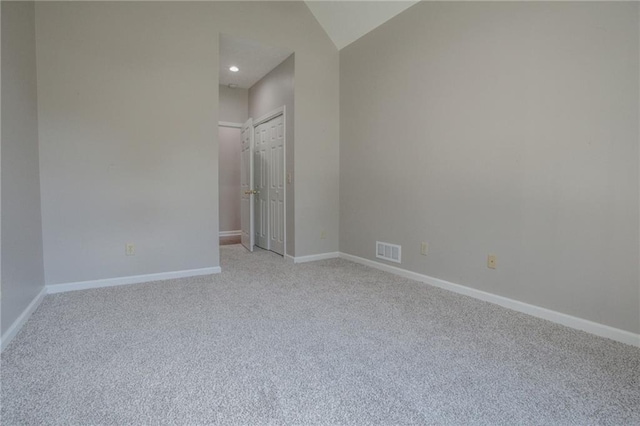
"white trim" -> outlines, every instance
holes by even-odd
[[[304,263],[309,262],[336,258],[340,257],[340,252],[329,252],[325,253],[304,256],[296,257],[292,257],[287,255],[288,258],[292,259],[295,264]]]
[[[235,230],[233,231],[220,231],[219,233],[219,237],[242,236],[242,230]]]
[[[218,126],[220,127],[224,127],[241,129],[243,125],[243,123],[227,122],[223,121],[219,121]]]
[[[115,286],[133,284],[144,283],[148,282],[181,278],[221,273],[221,267],[210,267],[206,268],[159,273],[132,276],[104,279],[76,282],[61,284],[53,284],[45,286],[48,294],[52,294],[71,291],[90,289]]]
[[[454,292],[499,305],[503,307],[530,315],[572,328],[634,346],[640,347],[640,334],[630,332],[548,309],[504,297],[432,277],[389,265],[341,252],[338,257],[367,266]]]
[[[287,178],[287,128],[286,109],[286,105],[282,105],[283,127],[283,180],[284,178],[283,187],[284,191],[283,200],[284,204],[283,221],[283,225],[284,229],[283,236],[284,239],[283,244],[283,254],[287,254],[287,194],[288,192],[287,187],[288,183]]]
[[[453,283],[443,280],[356,256],[340,252],[326,253],[296,257],[285,255],[285,259],[292,261],[296,264],[327,259],[340,258],[347,260],[457,293],[468,296],[569,327],[634,346],[640,347],[640,334],[630,332],[544,308]],[[46,285],[0,338],[0,351],[4,350],[44,299],[45,295],[77,290],[114,286],[220,273],[221,267],[212,267],[199,269],[142,275],[62,284]]]
[[[283,106],[270,111],[257,119],[255,119],[253,123],[254,127],[256,127],[259,125],[271,120],[272,119],[285,114],[285,106]]]
[[[2,334],[0,345],[0,351],[4,351],[12,340],[17,334],[41,303],[47,293],[47,288],[43,287],[41,290],[15,321],[11,325],[3,335]]]
[[[249,118],[241,127],[241,133],[249,131],[249,158],[247,167],[249,168],[248,188],[252,191],[254,190],[254,169],[253,165],[254,157],[254,139],[255,127],[253,124],[253,119]],[[251,252],[253,252],[255,247],[254,216],[254,193],[249,196],[249,213],[249,220],[248,224],[249,230],[241,229],[244,233],[246,230],[249,239],[244,241],[241,234],[241,244]],[[242,199],[241,202],[241,223],[243,218],[242,211]],[[242,158],[240,168],[242,173],[243,164]],[[241,143],[245,143],[243,139]]]
[[[283,126],[284,130],[283,137],[283,175],[284,183],[283,181],[284,195],[284,216],[283,214],[284,228],[283,255],[286,259],[287,253],[287,195],[288,191],[287,187],[288,183],[287,178],[287,128],[286,105],[280,107],[270,111],[257,119],[253,121],[253,127],[254,129],[260,125],[269,121],[281,115],[283,118]],[[271,250],[270,243],[270,235],[267,236],[269,246],[266,250]],[[251,219],[255,222],[255,212]],[[252,187],[253,185],[253,175],[252,177]]]
[[[61,284],[46,285],[0,338],[0,352],[4,350],[38,307],[47,294],[53,294],[71,291],[141,283],[155,281],[221,273],[221,267],[211,267],[207,268],[178,271],[123,277]]]

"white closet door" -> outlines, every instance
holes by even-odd
[[[270,249],[269,245],[268,230],[268,180],[269,164],[268,160],[269,146],[269,142],[267,132],[267,123],[263,123],[255,128],[254,145],[254,177],[255,199],[255,242],[257,246],[266,249]]]
[[[253,129],[252,120],[250,119],[242,126],[241,133],[242,143],[241,160],[241,242],[248,250],[253,251],[254,245],[253,216],[252,190],[253,174],[252,160],[253,138]]]
[[[268,160],[269,168],[269,184],[268,191],[269,213],[269,249],[279,254],[284,255],[284,230],[285,196],[284,131],[284,117],[281,115],[266,123],[269,142],[268,146],[269,150]]]

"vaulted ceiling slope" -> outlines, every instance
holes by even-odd
[[[255,41],[243,39],[221,33],[219,48],[219,84],[226,85],[234,85],[239,88],[248,89],[281,63],[294,52],[286,49],[265,45]],[[234,72],[229,69],[234,66],[239,69]]]
[[[306,4],[322,27],[339,50],[343,48],[419,1],[390,0],[368,1],[342,1],[306,0]]]

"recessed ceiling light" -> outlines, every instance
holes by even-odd
[[[239,70],[240,69],[236,66],[232,66],[228,69],[233,72],[238,72]]]
[[[229,88],[234,89],[238,87],[238,86],[239,85],[235,84],[232,83],[228,85]]]

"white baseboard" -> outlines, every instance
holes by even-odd
[[[235,230],[233,231],[220,231],[219,233],[219,237],[240,236],[242,235],[242,230]]]
[[[159,273],[105,279],[59,284],[53,284],[45,286],[48,294],[52,294],[71,291],[123,285],[143,283],[147,282],[165,280],[204,275],[216,274],[221,272],[221,267],[210,267],[206,268]]]
[[[5,349],[27,321],[32,314],[39,306],[47,293],[46,287],[43,287],[41,290],[22,313],[11,325],[1,337],[0,347],[0,351],[4,351]]]
[[[330,253],[325,253],[296,257],[286,256],[289,260],[293,260],[296,264],[309,262],[336,258],[340,257],[340,252],[328,252]]]
[[[44,287],[40,292],[1,337],[0,342],[0,351],[4,350],[40,304],[47,294],[52,294],[71,291],[114,286],[133,284],[155,281],[181,278],[204,275],[216,274],[221,272],[221,267],[211,267],[207,268],[150,274],[88,281],[48,285]]]
[[[432,277],[356,256],[340,252],[338,257],[404,277],[488,302],[496,304],[509,309],[527,314],[572,328],[634,346],[640,347],[640,334],[630,332],[548,309],[504,297]]]
[[[297,257],[286,255],[285,258],[296,263],[301,263],[336,258],[338,257],[394,274],[498,305],[572,328],[634,346],[640,347],[640,334],[630,332],[544,308],[450,282],[349,254],[337,252],[319,254]],[[198,269],[97,280],[45,286],[40,292],[1,337],[0,342],[0,350],[4,350],[40,304],[46,294],[50,294],[78,290],[131,284],[220,273],[221,267],[211,267]]]

